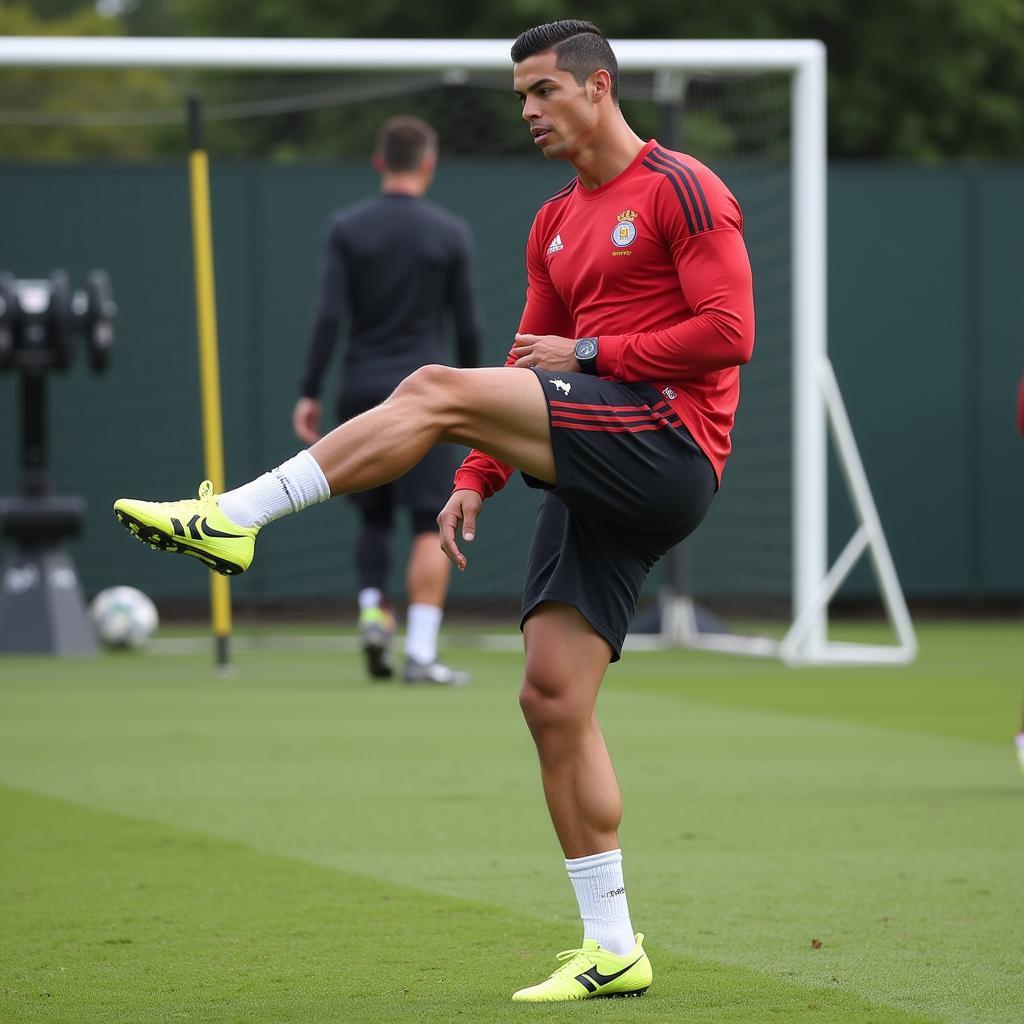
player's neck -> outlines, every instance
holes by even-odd
[[[426,192],[430,182],[424,180],[422,176],[417,174],[385,174],[381,180],[381,192],[387,194],[406,195],[416,197],[422,197]]]
[[[606,184],[623,172],[635,159],[647,143],[637,136],[620,115],[611,125],[601,127],[600,131],[595,131],[590,141],[584,143],[572,158],[573,165],[584,188],[594,189]]]

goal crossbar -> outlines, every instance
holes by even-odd
[[[828,602],[837,586],[827,570],[827,382],[820,371],[827,364],[826,235],[826,49],[816,40],[611,40],[622,67],[631,71],[787,72],[791,74],[793,421],[793,626],[784,654],[790,660],[812,664],[833,662],[828,635]],[[508,70],[509,41],[497,39],[311,39],[107,37],[8,37],[0,38],[0,67],[166,67],[204,69],[248,69],[422,71]],[[903,596],[886,548],[876,514],[863,518],[875,505],[853,493],[855,509],[865,530],[862,544],[875,558],[885,609],[901,640],[895,648],[866,646],[856,660],[886,663],[912,660],[916,647]],[[851,431],[837,450],[849,486],[867,486]],[[856,644],[840,645],[844,658]],[[766,640],[757,653],[768,653]]]
[[[421,70],[461,68],[469,70],[508,70],[510,41],[499,39],[370,39],[147,37],[92,37],[22,36],[0,38],[0,66],[87,67],[161,67],[217,69],[366,70]],[[804,63],[825,60],[824,45],[815,40],[612,40],[612,45],[621,63],[633,71],[681,68],[714,71],[754,71],[795,70]]]

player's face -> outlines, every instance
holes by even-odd
[[[586,85],[580,86],[571,73],[556,68],[557,55],[552,51],[529,57],[514,66],[514,93],[523,106],[522,116],[529,126],[534,142],[548,159],[572,159],[586,142],[596,123],[596,111],[588,95]]]

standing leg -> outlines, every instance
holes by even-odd
[[[545,795],[555,830],[566,858],[577,858],[616,849],[622,809],[619,787],[595,713],[597,694],[612,654],[609,644],[590,627],[577,608],[549,601],[537,607],[523,626],[526,651],[525,677],[519,701],[537,747]]]
[[[583,942],[571,957],[559,955],[563,963],[545,982],[514,992],[513,1001],[558,1002],[605,995],[636,996],[646,991],[652,980],[651,964],[643,948],[643,934],[634,936],[628,910],[617,831],[623,809],[619,788],[594,712],[598,689],[612,654],[609,644],[595,632],[575,607],[550,601],[539,604],[525,621],[526,671],[520,701],[539,753],[543,784],[552,821],[566,857],[566,867],[578,901],[584,929]]]
[[[618,829],[622,814],[622,800],[614,769],[595,714],[596,696],[613,652],[605,639],[598,635],[574,606],[545,601],[525,621],[526,667],[520,702],[538,751],[543,786],[551,818],[566,858],[566,864],[580,907],[585,940],[592,939],[613,953],[624,956],[633,949],[635,943],[622,876]]]
[[[437,662],[439,634],[450,576],[451,564],[439,546],[436,528],[430,532],[418,531],[414,536],[406,571],[406,588],[408,603],[405,650],[406,658],[406,680],[410,682],[429,681],[427,670]]]
[[[409,603],[420,603],[440,607],[444,606],[450,578],[451,563],[441,550],[438,544],[437,528],[435,524],[430,531],[418,532],[414,535],[406,570],[406,586]]]
[[[355,558],[359,583],[359,631],[367,672],[371,679],[390,679],[394,673],[391,657],[391,646],[395,632],[395,619],[385,597],[391,568],[391,536],[393,528],[393,511],[388,486],[365,492],[357,496],[361,525],[355,544]]]
[[[354,558],[360,595],[367,590],[377,591],[375,604],[379,605],[386,602],[391,571],[391,545],[394,522],[390,503],[386,495],[387,488],[379,488],[358,496],[360,524],[354,543]]]
[[[438,660],[438,641],[451,569],[451,563],[438,545],[436,528],[431,532],[419,531],[415,534],[407,570],[407,593],[409,602],[407,619],[405,681],[411,683],[434,683],[444,685],[463,686],[471,681],[468,673],[454,670]],[[425,527],[425,521],[431,517],[418,516],[414,512],[414,523]]]
[[[410,516],[413,538],[406,571],[406,591],[408,602],[405,647],[405,677],[408,682],[430,682],[455,685],[469,683],[469,674],[454,671],[438,659],[439,635],[444,615],[452,564],[438,542],[438,511],[446,505],[452,492],[452,478],[464,452],[447,443],[433,448],[416,466],[397,481],[394,487]]]

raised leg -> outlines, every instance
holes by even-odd
[[[543,481],[556,482],[545,396],[532,370],[509,368],[459,369],[430,364],[409,375],[386,402],[338,426],[309,449],[324,473],[333,495],[362,490],[391,481],[416,464],[436,442],[447,441],[477,448]]]

